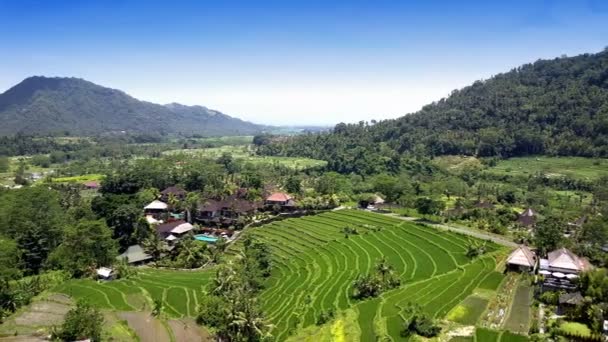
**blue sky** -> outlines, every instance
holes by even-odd
[[[0,92],[32,75],[80,77],[102,85],[123,90],[140,99],[160,103],[176,102],[202,105],[251,121],[269,124],[328,124],[397,117],[417,110],[423,105],[446,96],[452,90],[536,59],[600,51],[608,45],[608,0],[579,1],[416,1],[245,1],[58,1],[0,0]]]

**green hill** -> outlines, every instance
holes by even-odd
[[[257,139],[267,143],[259,149],[264,153],[291,156],[302,156],[329,161],[331,169],[342,172],[374,172],[378,169],[390,169],[400,154],[407,153],[434,155],[466,155],[507,157],[540,154],[593,157],[598,156],[608,156],[608,50],[599,53],[536,61],[452,92],[450,96],[423,107],[420,111],[396,119],[383,121],[377,123],[339,124],[330,133],[269,140]]]
[[[215,136],[232,135],[249,135],[261,132],[268,127],[247,122],[201,106],[186,106],[178,104],[161,105],[138,100],[119,90],[106,88],[84,80],[75,78],[52,78],[36,76],[28,78],[0,95],[0,134],[7,135],[18,133],[31,134],[39,134],[65,132],[81,135],[95,134],[116,131],[139,132],[193,133]]]

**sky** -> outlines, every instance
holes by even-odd
[[[422,106],[447,96],[453,90],[538,59],[598,52],[608,46],[608,0],[414,1],[303,1],[293,0],[271,1],[148,1],[110,0],[97,1],[23,0],[0,0],[0,93],[32,75],[80,77],[101,85],[122,90],[139,99],[159,103],[177,102],[189,105],[203,105],[230,115],[258,123],[278,125],[332,125],[336,123],[378,120],[397,117],[419,110]]]

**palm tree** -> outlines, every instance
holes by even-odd
[[[153,260],[158,260],[165,248],[165,246],[163,242],[155,231],[152,231],[148,238],[143,241],[142,246],[145,252],[150,255],[155,259]]]
[[[252,341],[257,341],[271,337],[270,331],[273,327],[264,320],[262,313],[258,310],[256,300],[255,298],[247,298],[242,301],[242,307],[231,315],[231,320],[229,324],[235,340]]]

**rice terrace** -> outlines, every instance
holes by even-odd
[[[407,314],[405,308],[410,303],[418,304],[425,313],[441,320],[455,307],[478,289],[485,291],[495,291],[504,277],[495,269],[505,253],[501,246],[487,242],[488,254],[472,259],[466,256],[466,246],[472,238],[386,216],[357,210],[338,210],[317,215],[288,219],[249,229],[245,232],[270,245],[273,258],[273,270],[259,299],[263,310],[274,327],[272,334],[278,341],[320,338],[331,328],[333,335],[340,334],[347,340],[373,341],[386,337],[395,341],[408,340],[399,336]],[[136,279],[120,280],[102,284],[87,280],[74,280],[61,285],[54,290],[78,298],[86,298],[101,308],[120,311],[145,310],[155,298],[163,298],[168,316],[173,318],[194,317],[203,290],[213,275],[212,270],[184,272],[148,269],[143,271]],[[360,275],[370,272],[377,261],[384,256],[401,280],[401,286],[371,300],[356,300],[351,297],[352,282]],[[322,313],[336,310],[338,319],[329,327],[314,326]],[[229,255],[236,255],[243,246],[240,238],[228,251]],[[357,234],[344,234],[344,227],[356,228]],[[477,309],[477,317],[485,308],[486,302],[482,301],[483,306]]]

